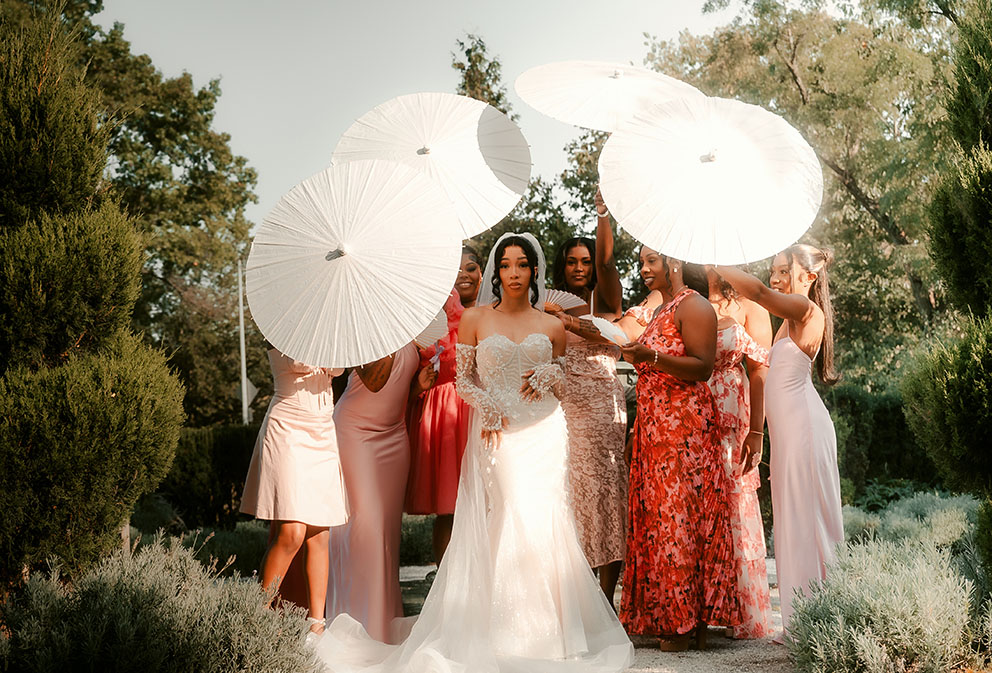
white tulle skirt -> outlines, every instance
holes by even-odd
[[[500,446],[493,451],[482,445],[478,420],[473,419],[462,467],[450,543],[419,617],[395,622],[398,639],[409,633],[397,646],[373,640],[356,620],[341,614],[329,626],[317,646],[319,656],[333,673],[612,673],[626,670],[634,660],[632,645],[587,564],[568,505],[566,469],[567,435],[563,411],[557,406],[550,415],[527,426],[505,430]]]

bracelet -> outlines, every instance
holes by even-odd
[[[600,213],[598,209],[596,209],[596,213],[599,218],[605,218],[609,216],[609,212],[608,208],[605,212],[601,213]]]
[[[654,350],[654,356],[653,367],[657,368],[658,360],[658,356],[659,352],[658,350]]]
[[[759,436],[764,437],[764,433],[763,431],[755,430],[750,430],[748,434],[755,434]]]

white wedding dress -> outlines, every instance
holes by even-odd
[[[451,540],[419,617],[398,621],[396,631],[409,630],[409,635],[395,646],[373,641],[358,622],[344,614],[332,621],[316,649],[330,671],[337,673],[613,673],[625,670],[633,662],[633,647],[590,570],[581,547],[568,503],[566,465],[567,439],[565,418],[557,399],[549,392],[536,402],[523,402],[519,393],[523,372],[533,369],[540,373],[546,391],[561,381],[561,370],[552,361],[552,343],[544,334],[531,334],[519,344],[498,333],[481,341],[477,348],[458,344],[458,391],[475,409],[463,463]],[[483,423],[491,427],[493,420],[508,419],[498,448],[488,447],[480,440]]]

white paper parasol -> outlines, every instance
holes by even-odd
[[[528,69],[515,80],[515,90],[525,102],[540,112],[560,121],[582,127],[611,132],[637,112],[651,105],[683,97],[703,96],[696,88],[679,80],[644,68],[616,63],[592,61],[562,61],[543,65]]]
[[[449,329],[446,312],[441,308],[427,327],[412,340],[420,347],[426,348],[443,338],[449,333]]]
[[[688,98],[657,105],[637,114],[607,140],[599,160],[600,187],[605,203],[620,225],[647,246],[680,260],[708,264],[740,264],[767,258],[793,243],[808,229],[816,216],[822,197],[822,172],[814,151],[797,130],[780,117],[758,106],[722,98]]]
[[[460,237],[471,237],[492,227],[513,209],[528,188],[531,164],[529,147],[519,127],[505,115],[486,103],[468,97],[444,93],[418,93],[398,97],[381,104],[362,116],[343,134],[332,155],[332,165],[367,159],[386,159],[410,165],[437,182],[454,204],[463,230]]]
[[[459,266],[461,230],[452,204],[435,184],[406,165],[383,161],[362,161],[325,169],[291,189],[264,220],[253,241],[246,272],[247,294],[253,317],[265,337],[282,353],[313,366],[346,367],[372,362],[405,346],[430,323],[449,295]]]

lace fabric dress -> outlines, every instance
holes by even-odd
[[[552,344],[544,334],[531,334],[519,344],[499,334],[482,340],[477,347],[458,345],[458,391],[474,408],[455,511],[451,541],[419,617],[408,621],[409,636],[396,647],[373,641],[358,623],[346,616],[338,617],[328,628],[318,645],[318,653],[331,671],[463,673],[610,673],[625,670],[633,661],[632,646],[596,582],[580,546],[568,503],[566,478],[567,440],[565,417],[554,394],[564,380],[559,364],[552,362]],[[526,402],[519,395],[523,371],[536,370],[531,384],[544,395],[538,401]],[[482,442],[481,428],[498,428],[507,420],[498,447]]]
[[[573,509],[581,542],[590,565],[595,568],[623,559],[627,524],[627,466],[623,455],[627,420],[624,392],[616,373],[617,349],[612,346],[590,342],[569,333],[564,366],[566,384],[561,402],[567,419],[569,442],[569,472]]]
[[[730,517],[737,568],[737,591],[742,623],[733,630],[736,638],[763,638],[772,634],[771,607],[765,562],[766,552],[764,532],[757,492],[760,485],[760,476],[757,468],[742,476],[740,465],[742,447],[750,429],[750,408],[749,385],[743,363],[744,357],[768,365],[769,351],[753,340],[740,323],[735,322],[718,332],[714,371],[708,383],[716,403],[718,414],[718,427],[726,470],[733,483]]]
[[[713,397],[705,383],[681,380],[644,363],[638,364],[637,416],[630,473],[630,526],[623,583],[624,589],[620,617],[631,633],[655,636],[690,633],[701,622],[734,626],[739,623],[739,610],[733,589],[736,581],[732,534],[729,521],[731,481],[725,470],[716,425],[717,413]],[[658,311],[639,339],[643,345],[668,355],[685,356],[685,346],[673,316],[679,304],[694,292],[686,287]]]

